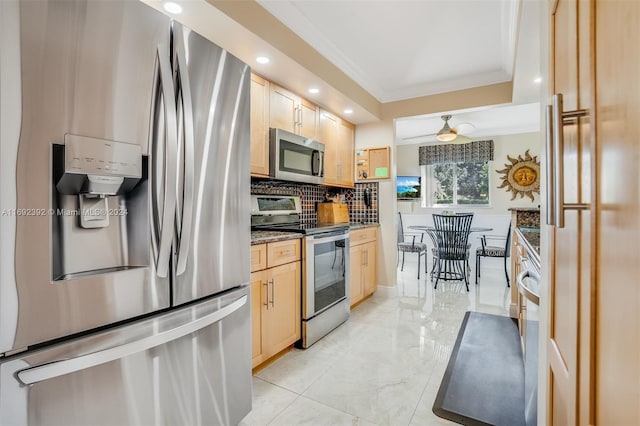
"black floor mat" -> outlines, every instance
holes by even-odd
[[[495,425],[516,426],[525,424],[524,411],[524,366],[519,334],[516,320],[506,317],[475,312],[466,312],[456,342],[433,407],[433,412],[438,416],[465,425]]]

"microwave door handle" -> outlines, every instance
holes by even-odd
[[[321,176],[321,158],[320,156],[321,154],[319,150],[313,150],[311,158],[312,174],[312,175],[317,176]]]
[[[178,255],[176,275],[180,275],[185,272],[186,268],[191,240],[194,199],[194,173],[195,165],[194,152],[195,148],[193,110],[191,88],[186,60],[184,38],[183,33],[179,27],[176,33],[176,50],[178,66],[178,75],[181,91],[181,97],[180,101],[182,106],[184,118],[183,134],[184,140],[184,177],[182,221],[180,229]]]
[[[176,202],[177,164],[175,160],[177,156],[177,116],[175,98],[175,93],[169,59],[169,49],[167,45],[159,44],[157,54],[162,95],[162,104],[164,116],[164,140],[165,144],[164,159],[165,164],[164,195],[157,260],[157,276],[162,277],[168,277],[172,241],[174,233],[172,224],[174,223]]]

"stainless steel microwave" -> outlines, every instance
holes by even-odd
[[[270,176],[277,179],[291,181],[319,184],[323,184],[324,168],[324,157],[325,145],[319,142],[281,129],[270,128]]]

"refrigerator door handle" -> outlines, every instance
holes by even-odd
[[[222,320],[246,304],[249,297],[245,294],[222,308],[202,317],[175,327],[166,331],[144,337],[138,340],[109,348],[101,351],[79,356],[74,358],[62,360],[24,369],[17,372],[16,376],[23,385],[30,385],[64,375],[93,367],[129,356],[167,343],[199,330]]]
[[[169,57],[169,48],[165,45],[159,45],[157,52],[160,74],[160,79],[163,99],[165,130],[165,165],[164,196],[157,264],[157,275],[161,277],[167,277],[168,273],[173,235],[173,223],[175,215],[176,201],[177,169],[177,162],[173,160],[177,159],[177,118],[175,94]]]
[[[176,51],[178,66],[178,75],[180,87],[180,101],[182,106],[184,117],[184,126],[183,130],[184,142],[184,177],[182,221],[179,242],[177,269],[176,274],[180,275],[185,272],[191,240],[194,199],[195,162],[194,155],[195,146],[194,131],[193,108],[190,83],[185,52],[185,44],[182,26],[174,23],[175,27],[176,43]]]

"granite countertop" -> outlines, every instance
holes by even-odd
[[[251,231],[251,245],[261,244],[265,243],[274,242],[293,239],[300,239],[304,237],[304,235],[300,233],[293,232],[271,231]]]
[[[526,248],[529,255],[532,259],[533,262],[537,264],[539,269],[541,261],[540,258],[540,228],[519,226],[516,229],[522,240]]]
[[[539,212],[540,211],[540,207],[511,207],[507,209],[509,210],[507,211],[535,211]]]

